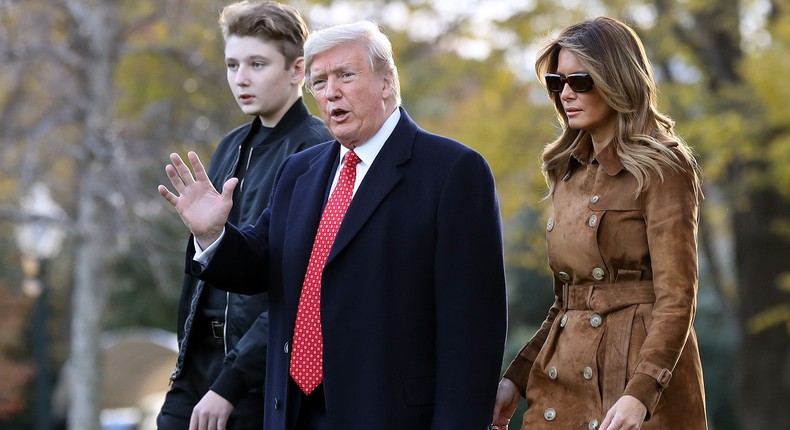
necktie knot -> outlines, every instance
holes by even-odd
[[[346,155],[345,158],[345,164],[344,168],[355,168],[357,165],[361,160],[353,150],[349,150]]]

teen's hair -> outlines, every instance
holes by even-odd
[[[562,30],[557,37],[547,42],[538,54],[534,69],[542,83],[544,73],[556,73],[560,49],[564,49],[574,55],[594,81],[594,87],[606,103],[616,111],[616,129],[612,142],[624,168],[637,179],[636,197],[650,185],[651,171],[663,181],[663,167],[677,171],[692,169],[694,176],[695,188],[700,192],[700,169],[692,150],[674,130],[674,120],[657,110],[658,89],[643,45],[635,31],[623,22],[607,17],[598,17],[572,25]],[[542,168],[551,193],[571,154],[579,144],[590,137],[582,130],[571,129],[559,93],[551,92],[551,97],[563,128],[562,133],[556,140],[547,144],[542,153]]]
[[[359,21],[353,23],[333,26],[321,29],[310,34],[305,44],[305,56],[306,86],[311,91],[310,66],[314,57],[319,54],[341,44],[349,42],[357,42],[364,43],[368,51],[368,59],[372,70],[376,73],[384,73],[385,77],[391,81],[394,96],[397,106],[401,104],[400,86],[397,68],[394,61],[392,46],[388,38],[373,21]]]
[[[256,37],[264,41],[274,43],[285,58],[285,68],[289,68],[298,57],[302,57],[304,52],[303,47],[308,34],[308,29],[299,12],[291,6],[272,1],[252,1],[247,0],[227,5],[219,15],[219,25],[225,42],[230,36],[247,37]]]

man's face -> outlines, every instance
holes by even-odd
[[[383,73],[377,74],[372,70],[364,44],[357,42],[348,42],[332,48],[313,57],[310,69],[310,84],[322,117],[333,136],[346,147],[353,148],[369,140],[381,127],[394,107],[392,103],[392,92],[390,82],[385,78]]]
[[[290,107],[298,94],[304,76],[303,58],[298,58],[289,68],[285,68],[285,58],[273,43],[250,36],[229,36],[225,45],[225,58],[228,83],[238,104],[245,114],[259,116],[264,125],[273,127]]]

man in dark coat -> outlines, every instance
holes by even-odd
[[[419,129],[400,105],[399,83],[389,40],[373,22],[363,22],[326,28],[312,34],[305,45],[306,81],[335,140],[288,157],[278,172],[270,203],[255,225],[240,228],[226,221],[237,180],[226,181],[220,194],[210,185],[195,153],[188,154],[195,175],[176,153],[165,168],[175,193],[160,185],[159,192],[171,203],[194,235],[194,258],[187,261],[187,270],[222,288],[241,293],[269,292],[270,322],[265,405],[265,429],[483,430],[490,424],[505,341],[506,305],[500,213],[492,172],[483,156],[463,144]],[[316,275],[312,262],[324,231],[323,206],[336,207],[334,191],[353,185],[353,197],[317,276],[319,283],[318,337],[302,338],[304,296]],[[293,358],[306,353],[318,351],[317,385],[304,383],[302,364]],[[345,164],[356,163],[349,180]]]

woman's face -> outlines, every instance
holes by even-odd
[[[573,129],[587,131],[592,137],[594,143],[607,144],[614,134],[616,122],[616,111],[609,106],[603,99],[595,86],[590,91],[576,93],[566,83],[559,97],[568,119],[569,126]],[[575,73],[584,73],[588,72],[582,65],[574,54],[562,47],[558,56],[558,65],[556,73],[565,76]]]

